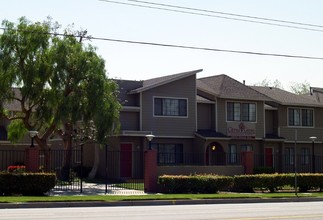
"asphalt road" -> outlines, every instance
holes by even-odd
[[[180,219],[191,220],[213,219],[246,220],[268,220],[277,219],[281,220],[294,219],[323,219],[323,202],[289,202],[285,203],[256,203],[234,204],[195,205],[177,205],[155,206],[130,206],[108,207],[64,208],[39,208],[17,209],[0,209],[0,219],[4,219],[8,220],[13,219],[44,219],[48,220],[67,219],[109,219],[118,220],[122,219],[141,220],[176,220]]]

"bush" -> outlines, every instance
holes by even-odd
[[[163,188],[166,193],[216,193],[220,190],[228,189],[233,183],[233,178],[228,176],[208,175],[192,175],[188,176],[182,175],[164,175],[159,177],[158,182]]]
[[[259,189],[263,191],[268,189],[270,192],[274,192],[287,186],[294,187],[295,181],[295,174],[289,173],[291,174],[279,174],[264,174],[248,175],[244,175],[234,176],[234,186],[232,189],[233,191],[248,192],[254,192],[255,189]],[[323,174],[315,174],[307,173],[305,174],[297,174],[297,185],[300,192],[305,192],[312,189],[313,190],[318,189],[323,190]]]
[[[56,182],[56,178],[55,174],[49,173],[10,173],[4,172],[0,174],[0,195],[11,195],[15,194],[24,195],[43,195],[51,189],[54,188]]]
[[[256,180],[258,179],[253,175],[241,175],[237,176],[234,176],[234,181],[232,189],[233,191],[242,192],[254,192],[254,189],[257,185]]]

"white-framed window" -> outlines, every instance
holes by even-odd
[[[315,125],[313,124],[314,118],[314,111],[313,109],[299,108],[288,108],[288,126],[310,127],[312,127]]]
[[[168,98],[158,97],[154,97],[154,116],[170,116],[187,117],[187,99],[183,98]]]
[[[236,121],[255,122],[256,120],[256,103],[249,103],[231,102],[227,102],[227,121]]]

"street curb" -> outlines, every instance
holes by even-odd
[[[191,200],[187,199],[183,200],[147,200],[125,201],[115,201],[110,202],[102,201],[95,201],[73,202],[37,202],[15,203],[0,203],[0,209],[28,208],[52,208],[75,207],[104,207],[127,206],[136,206],[169,205],[192,205],[223,204],[251,203],[267,203],[290,202],[310,202],[323,201],[323,198],[307,198],[302,197],[298,198],[271,198],[267,199],[257,198],[231,199],[201,199]]]

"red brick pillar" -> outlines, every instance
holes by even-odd
[[[244,167],[244,170],[245,174],[253,174],[254,166],[254,155],[252,151],[244,151],[246,152],[241,152],[241,163]]]
[[[158,179],[157,168],[157,151],[155,150],[146,150],[144,153],[144,191],[153,193],[157,192],[157,183]]]
[[[39,149],[36,147],[32,147],[34,148],[26,148],[26,171],[31,172],[39,172]]]

